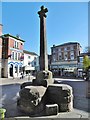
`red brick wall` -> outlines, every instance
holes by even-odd
[[[9,47],[14,48],[14,44],[15,40],[11,38],[9,38]],[[19,40],[18,43],[18,48],[16,49],[23,50],[23,45]]]
[[[19,43],[19,49],[22,50],[23,50],[23,45],[20,41]]]
[[[10,38],[9,39],[9,43],[8,47],[9,47],[13,48],[14,46],[14,39]]]

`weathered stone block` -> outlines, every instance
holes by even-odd
[[[59,106],[61,112],[65,112],[68,111],[68,112],[72,111],[73,107],[73,105],[72,101],[69,103],[61,103]]]
[[[32,86],[32,82],[26,82],[22,83],[20,87],[21,89],[26,87],[27,86]]]
[[[73,105],[73,101],[72,88],[71,86],[64,84],[53,84],[48,86],[46,94],[47,94],[47,103],[51,103],[54,104],[55,103],[59,105],[59,111],[70,111],[72,109]],[[62,105],[63,105],[65,106],[62,110]],[[68,105],[70,106],[68,107],[67,108]],[[70,105],[68,104],[72,104]]]
[[[58,105],[56,104],[48,104],[50,105],[46,105],[46,115],[57,115],[58,113]]]
[[[36,110],[38,114],[38,111],[42,111],[41,109],[43,109],[44,105],[44,101],[42,104],[41,102],[44,95],[46,91],[46,88],[42,86],[26,86],[25,88],[21,89],[19,93],[20,97],[18,98],[17,103],[18,108],[25,112],[29,113],[34,112],[36,112]]]
[[[42,86],[47,87],[47,81],[45,80],[37,81],[39,80],[34,79],[32,83],[34,86]]]
[[[48,70],[46,71],[43,70],[43,71],[38,72],[36,76],[36,80],[39,82],[43,80],[47,80],[47,83],[50,84],[54,83],[54,80],[52,78],[52,72]]]
[[[32,112],[35,108],[36,106],[36,102],[35,104],[29,100],[24,100],[26,99],[19,98],[17,102],[17,105],[19,109],[23,111],[28,113]]]
[[[39,93],[36,87],[32,86],[28,86],[30,87],[26,87],[22,89],[21,90],[19,93],[20,97],[23,98],[30,100],[35,100],[39,98]]]

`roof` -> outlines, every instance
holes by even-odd
[[[69,45],[76,44],[77,44],[81,45],[77,42],[70,42],[62,44],[55,46],[57,45],[52,45],[54,46],[50,48],[56,47]]]
[[[31,52],[26,50],[23,50],[24,53],[32,55],[37,55],[38,56],[35,52]]]
[[[23,42],[25,42],[25,41],[15,36],[9,34],[5,34],[1,36],[4,37],[11,37]]]

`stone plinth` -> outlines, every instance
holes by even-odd
[[[53,115],[57,114],[57,108],[60,112],[64,111],[62,112],[72,111],[73,107],[73,100],[72,87],[68,86],[70,85],[62,84],[51,84],[47,87],[39,86],[27,86],[21,89],[21,91],[19,93],[20,96],[17,102],[18,107],[25,112],[31,114],[31,113],[36,114],[37,114],[44,110],[46,111],[45,114],[48,115]],[[58,109],[57,106],[54,106],[53,104],[57,104],[58,105]]]
[[[47,103],[51,103],[51,104],[55,103],[58,104],[59,108],[59,111],[66,111],[64,112],[69,111],[71,111],[73,108],[73,100],[72,87],[68,86],[70,85],[62,84],[51,84],[53,85],[49,85],[47,89],[47,98],[49,98],[47,102]]]

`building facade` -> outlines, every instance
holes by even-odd
[[[75,42],[67,42],[69,43],[65,43],[57,46],[53,45],[53,47],[51,47],[51,56],[52,54],[51,69],[52,71],[55,75],[64,76],[62,75],[67,76],[71,76],[72,74],[72,76],[76,74],[75,71],[76,73],[77,65],[77,56],[79,56],[81,52],[81,47],[79,43]]]
[[[23,50],[24,42],[26,42],[18,37],[20,36],[13,36],[9,34],[6,34],[2,35],[2,75],[0,76],[8,78],[13,77],[13,78],[15,77],[19,77],[22,71],[23,63],[23,57],[24,59],[23,54]]]
[[[1,72],[2,69],[2,37],[1,39],[2,33],[2,27],[3,27],[1,23],[0,26],[0,79],[1,77],[2,72],[1,74],[2,70]]]
[[[36,53],[25,50],[23,50],[24,56],[24,60],[23,64],[24,68],[24,74],[28,74],[29,73],[33,74],[35,71],[36,69],[37,71],[37,67],[39,66],[38,58],[37,60],[38,56]]]
[[[36,53],[32,52],[31,52],[24,50],[24,43],[25,41],[20,38],[19,35],[14,36],[9,34],[2,34],[2,24],[0,24],[0,78],[12,78],[21,77],[22,74],[28,72],[39,71],[39,57]]]

